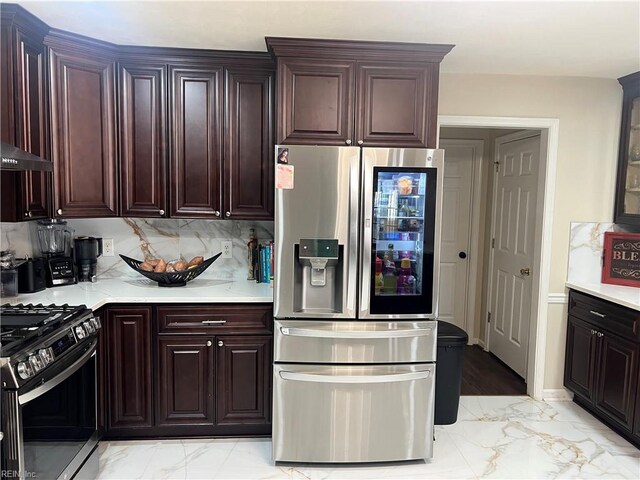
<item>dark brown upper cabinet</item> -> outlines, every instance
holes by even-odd
[[[250,67],[230,67],[226,69],[226,104],[224,158],[224,206],[225,218],[238,219],[269,219],[273,218],[273,132],[273,100],[275,71],[264,64]]]
[[[439,65],[442,59],[454,46],[445,45],[281,38],[267,37],[266,42],[271,53],[277,58],[278,78],[278,100],[276,116],[276,141],[282,144],[354,145],[367,146],[423,147],[434,148],[436,144],[437,104]]]
[[[614,218],[614,223],[626,224],[640,226],[640,71],[618,79],[623,89],[623,100],[621,130],[619,147]]]
[[[0,92],[0,139],[4,142],[18,147],[45,159],[49,159],[49,140],[47,98],[47,78],[44,39],[48,27],[22,8],[15,5],[0,4],[0,81],[2,85]],[[2,191],[2,204],[0,220],[10,222],[49,217],[51,173],[39,172],[11,172],[3,171],[1,175]]]
[[[167,132],[166,98],[167,92],[167,66],[161,63],[135,58],[129,58],[121,56],[118,67],[119,117],[120,145],[120,197],[121,215],[125,217],[167,217],[167,154],[166,150]]]
[[[273,216],[273,94],[274,72],[272,61],[265,55],[255,54],[243,59],[239,52],[237,61],[230,55],[211,56],[206,58],[182,57],[183,62],[169,65],[171,118],[169,135],[170,151],[170,213],[172,217],[193,217],[237,219],[267,219]]]
[[[117,164],[116,131],[115,79],[116,53],[114,47],[105,43],[59,31],[52,31],[44,40],[49,49],[51,92],[52,147],[54,166],[54,215],[61,217],[108,217],[117,215]]]
[[[170,100],[171,118],[171,172],[171,217],[220,217],[222,209],[221,171],[222,159],[222,119],[223,71],[222,67],[206,66],[170,66],[171,94]]]

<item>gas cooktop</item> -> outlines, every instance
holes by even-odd
[[[64,327],[69,323],[91,312],[85,305],[74,306],[64,305],[19,304],[15,305],[3,304],[0,308],[0,357],[7,358],[19,353],[31,344]]]

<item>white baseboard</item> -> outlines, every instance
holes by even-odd
[[[573,401],[573,393],[568,390],[564,388],[558,389],[543,389],[542,399],[547,402],[554,401]]]

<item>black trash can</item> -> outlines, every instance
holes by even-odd
[[[437,348],[435,394],[435,402],[434,425],[449,425],[455,423],[457,419],[461,388],[464,350],[469,338],[465,331],[453,324],[439,320],[437,334]]]

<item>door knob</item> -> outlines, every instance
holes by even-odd
[[[458,256],[460,257],[458,258],[465,259],[467,256],[466,252],[462,251],[460,252],[459,252]]]
[[[529,276],[530,274],[530,268],[528,267],[526,268],[524,268],[520,269],[520,274],[524,276]]]

